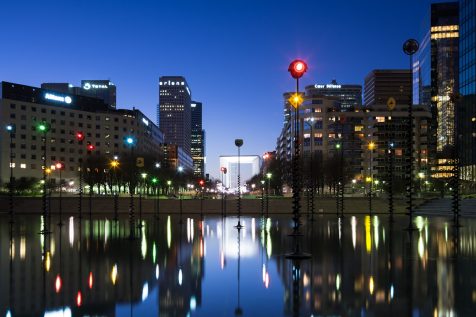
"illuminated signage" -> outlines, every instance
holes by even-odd
[[[142,122],[147,126],[149,125],[149,121],[145,118],[142,118]]]
[[[45,99],[54,101],[61,102],[68,104],[71,104],[72,100],[72,98],[68,96],[59,96],[52,93],[46,93],[45,95]]]
[[[108,85],[104,84],[96,84],[87,82],[83,85],[83,89],[87,90],[94,89],[107,89],[109,88]]]
[[[318,89],[322,89],[326,88],[329,89],[341,89],[341,85],[330,84],[322,85],[315,84],[314,87]]]

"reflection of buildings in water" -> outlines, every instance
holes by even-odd
[[[59,244],[60,230],[55,226],[49,239],[43,240],[39,233],[39,221],[34,223],[30,217],[26,223],[16,221],[15,226],[15,235],[13,243],[13,294],[9,294],[8,287],[1,287],[0,292],[0,314],[10,309],[13,316],[22,315],[43,315],[43,310],[56,311],[62,307],[71,307],[73,315],[84,313],[95,313],[105,316],[115,316],[115,304],[129,302],[131,296],[134,302],[139,302],[142,298],[144,284],[152,285],[155,277],[155,266],[149,255],[144,261],[141,256],[141,240],[135,240],[128,246],[128,225],[121,222],[117,228],[111,221],[94,220],[91,227],[88,220],[82,221],[81,232],[81,241],[79,241],[79,229],[77,220],[67,223],[61,230],[62,245],[61,250],[62,281],[60,293],[55,292],[56,277],[60,272]],[[5,223],[0,224],[0,267],[2,272],[1,285],[8,285],[9,278],[8,267],[9,238]],[[47,265],[45,303],[43,303],[43,274],[42,241],[46,241],[51,264]],[[130,286],[130,265],[129,252],[123,252],[132,247],[134,265],[132,297]],[[111,274],[116,264],[117,274],[113,282]],[[8,296],[12,295],[13,307],[9,307]],[[78,294],[79,290],[81,294],[80,308],[78,306]]]
[[[411,255],[407,255],[408,235],[397,222],[391,229],[386,217],[345,217],[340,229],[337,220],[324,218],[317,224],[305,226],[304,249],[312,254],[312,260],[303,261],[301,267],[302,275],[300,287],[302,291],[300,312],[304,315],[321,315],[360,314],[362,311],[379,315],[390,314],[397,316],[406,314],[406,308],[409,301],[406,290],[410,287],[412,291],[413,310],[418,311],[423,315],[432,314],[436,311],[442,313],[454,313],[456,276],[463,276],[461,258],[453,260],[449,258],[453,251],[452,242],[445,239],[444,229],[437,220],[430,228],[428,220],[416,220],[418,231],[413,234],[413,246]],[[292,313],[292,275],[290,262],[279,256],[276,261],[285,289],[284,307],[287,314]],[[291,231],[291,227],[272,232],[273,246],[279,255],[286,251],[290,240],[287,234]],[[459,281],[458,285],[466,285],[465,298],[471,298],[471,288],[475,283]],[[458,245],[462,245],[464,240],[467,250],[471,240],[476,238],[474,234],[469,238],[462,235]],[[411,281],[407,279],[408,267],[412,270]],[[461,269],[457,273],[453,266],[456,262]],[[471,307],[471,303],[467,301],[463,307]],[[469,268],[465,268],[467,273],[471,272]]]
[[[163,248],[159,249],[159,258],[164,259],[164,263],[159,283],[159,316],[186,316],[189,312],[194,310],[201,305],[202,297],[202,289],[201,285],[204,274],[204,236],[202,236],[202,223],[196,220],[188,219],[181,224],[173,225],[172,239],[173,243],[170,248]]]

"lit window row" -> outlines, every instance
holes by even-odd
[[[445,32],[447,33],[443,33],[431,34],[431,39],[438,39],[453,38],[457,38],[459,37],[459,33],[457,32]]]
[[[457,25],[447,25],[445,26],[435,26],[431,27],[431,32],[440,32],[455,31],[459,30],[459,26]]]

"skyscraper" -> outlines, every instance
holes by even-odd
[[[190,155],[191,151],[191,92],[185,78],[181,76],[161,76],[159,80],[159,103],[157,111],[157,122],[164,133],[166,143],[180,146],[184,152]]]
[[[408,105],[410,103],[412,96],[412,78],[410,70],[406,69],[399,70],[395,69],[386,69],[384,70],[373,70],[365,77],[364,94],[364,102],[365,106],[370,106],[378,104],[386,104],[389,97],[394,97],[398,104]]]
[[[200,102],[192,101],[191,106],[191,153],[193,160],[193,171],[195,176],[203,178],[205,169],[205,132],[202,125],[202,103]]]
[[[476,57],[475,53],[476,49],[476,0],[460,0],[459,5],[459,68],[459,92],[461,97],[458,107],[457,125],[458,125],[460,162],[462,168],[461,173],[462,178],[474,183],[476,180],[476,86]]]

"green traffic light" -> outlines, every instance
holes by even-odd
[[[43,133],[48,132],[49,128],[49,126],[46,122],[42,122],[38,124],[37,124],[36,128],[38,132],[39,132]]]
[[[156,178],[154,178],[151,180],[153,184],[156,184],[158,181],[158,179]]]
[[[337,149],[340,149],[341,148],[341,144],[339,143],[337,143],[336,146]]]

